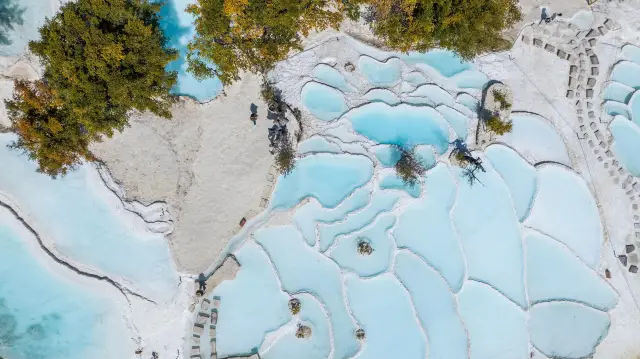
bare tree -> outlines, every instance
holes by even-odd
[[[418,181],[425,173],[426,169],[418,158],[416,152],[415,154],[415,149],[409,150],[403,149],[405,148],[398,147],[401,153],[401,157],[396,164],[395,167],[397,175],[401,178],[405,185],[411,186],[415,185]]]
[[[459,139],[453,142],[454,148],[451,154],[458,160],[460,164],[463,169],[462,176],[467,178],[469,185],[472,186],[477,182],[482,183],[475,174],[479,170],[486,172],[482,164],[482,160],[478,157],[473,157],[473,156],[463,141]]]

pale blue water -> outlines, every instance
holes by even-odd
[[[394,271],[399,280],[403,283],[412,296],[417,314],[427,334],[429,343],[429,358],[436,359],[467,359],[467,337],[464,326],[457,312],[455,298],[448,285],[437,271],[427,265],[417,257],[406,251],[402,251],[397,254]]]
[[[621,61],[614,66],[611,76],[611,80],[626,85],[635,89],[640,89],[640,65],[633,62],[625,61]]]
[[[478,100],[476,99],[472,96],[467,93],[458,93],[456,100],[463,105],[475,113],[477,109],[478,104]]]
[[[603,98],[605,101],[607,100],[618,101],[616,102],[627,103],[630,99],[632,94],[634,93],[635,89],[626,85],[616,82],[610,82],[605,88],[603,94]]]
[[[557,165],[545,165],[538,168],[538,191],[530,214],[524,224],[550,236],[563,243],[592,268],[596,268],[600,260],[601,248],[604,242],[603,230],[597,205],[585,181],[575,173]]]
[[[395,105],[401,102],[400,98],[393,92],[389,90],[385,89],[374,88],[366,93],[362,98],[371,102],[382,102],[386,103],[390,105]]]
[[[318,301],[310,294],[302,293],[295,296],[300,301],[301,307],[298,317],[299,322],[310,327],[312,331],[312,335],[309,339],[301,340],[295,337],[295,331],[292,331],[275,342],[271,348],[260,356],[261,358],[268,359],[325,359],[329,357],[331,347],[330,324],[322,307]]]
[[[405,81],[410,84],[414,86],[418,86],[424,84],[427,80],[424,75],[423,75],[419,72],[411,72],[405,77]]]
[[[340,153],[341,151],[339,146],[335,144],[330,142],[323,137],[319,136],[314,136],[300,143],[298,146],[297,153],[302,154],[319,152],[334,153]]]
[[[293,220],[307,243],[312,246],[316,244],[316,237],[317,225],[320,223],[331,223],[343,218],[350,213],[357,211],[363,208],[369,203],[371,195],[371,188],[365,187],[357,190],[347,198],[338,206],[332,209],[325,209],[319,202],[315,201],[309,203],[301,207],[293,216]]]
[[[458,296],[459,311],[465,324],[469,334],[471,359],[529,359],[528,339],[525,314],[518,306],[487,285],[475,282],[468,282]]]
[[[277,329],[291,319],[291,314],[288,308],[289,296],[281,291],[279,285],[277,277],[268,257],[260,246],[254,243],[246,243],[235,255],[241,267],[233,281],[225,281],[216,287],[212,295],[221,297],[218,321],[216,328],[217,353],[221,357],[250,352],[251,348],[259,347],[263,341],[265,332]],[[259,304],[255,302],[255,298],[260,298]],[[233,298],[233,300],[224,300],[227,298]]]
[[[387,213],[381,215],[375,220],[371,226],[361,231],[339,238],[336,245],[329,253],[330,257],[335,260],[338,265],[345,270],[357,273],[360,277],[369,277],[377,275],[388,269],[391,263],[393,256],[394,244],[388,233],[396,220],[395,215]],[[358,253],[358,243],[362,240],[368,241],[374,251],[369,255],[362,255]]]
[[[518,153],[503,145],[495,144],[490,146],[486,149],[485,154],[495,169],[502,178],[509,190],[516,210],[516,214],[521,222],[529,213],[535,194],[537,183],[537,174],[536,169],[523,159]]]
[[[622,56],[634,62],[635,63],[640,65],[640,48],[631,44],[627,44],[622,47]]]
[[[312,73],[313,77],[318,81],[345,92],[352,92],[353,90],[351,86],[347,82],[345,78],[340,71],[328,65],[324,64],[319,64],[313,69]]]
[[[440,114],[432,108],[414,106],[403,104],[392,107],[383,103],[371,103],[351,110],[348,115],[355,131],[379,143],[397,145],[409,149],[416,145],[425,144],[432,144],[440,154],[447,149],[449,141],[448,136],[448,124]]]
[[[457,292],[462,286],[465,274],[465,267],[463,255],[459,244],[459,240],[451,221],[451,211],[456,199],[456,185],[446,165],[440,163],[426,175],[424,197],[418,202],[411,203],[399,216],[398,223],[393,232],[398,247],[408,249],[419,256],[442,275],[450,287]]]
[[[571,162],[563,140],[554,127],[544,119],[538,116],[526,113],[512,113],[511,118],[513,122],[513,128],[511,132],[499,137],[499,141],[504,143],[515,149],[519,153],[533,163],[537,163],[543,161],[553,161],[570,166]]]
[[[527,282],[529,301],[533,303],[555,300],[567,300],[580,302],[601,310],[610,310],[617,304],[617,295],[607,282],[580,260],[569,250],[561,244],[549,237],[531,230],[526,236]]]
[[[464,62],[460,57],[449,51],[443,50],[432,50],[425,53],[411,52],[407,55],[403,54],[399,57],[407,63],[413,65],[424,64],[438,71],[442,75],[446,77],[451,77],[467,70],[471,68],[471,66],[468,62]]]
[[[14,9],[12,5],[18,5],[18,10],[20,22],[11,23],[13,30],[0,26],[0,56],[18,56],[24,53],[27,49],[29,41],[39,39],[39,34],[38,30],[44,23],[46,18],[51,18],[54,14],[52,4],[47,0],[4,0],[3,4],[11,5],[6,7]]]
[[[436,108],[449,123],[454,130],[458,138],[463,139],[463,140],[467,138],[469,125],[467,117],[458,111],[452,108],[448,105],[441,105]]]
[[[635,92],[630,99],[628,103],[630,105],[627,107],[625,107],[625,110],[631,111],[630,116],[628,112],[624,113],[619,113],[624,116],[628,119],[633,121],[637,125],[635,126],[640,126],[640,92]]]
[[[635,176],[640,176],[640,156],[636,155],[640,153],[640,128],[632,122],[623,117],[616,117],[609,125],[609,129],[610,129],[614,138],[614,142],[611,150],[615,153],[616,157],[628,172]]]
[[[133,232],[130,226],[112,206],[112,202],[105,199],[105,194],[97,194],[99,190],[117,201],[116,197],[104,188],[93,188],[94,184],[101,186],[96,171],[87,166],[82,166],[64,177],[53,180],[48,176],[36,172],[36,164],[17,151],[8,150],[7,145],[16,138],[11,134],[0,134],[0,164],[12,171],[4,171],[0,178],[0,192],[9,196],[30,219],[41,233],[46,236],[46,241],[55,241],[55,247],[66,256],[83,265],[92,268],[99,273],[123,278],[148,295],[154,296],[158,299],[166,299],[172,296],[178,279],[167,244],[164,236],[144,231]]]
[[[277,182],[271,203],[272,208],[290,208],[306,197],[315,197],[324,207],[335,207],[348,195],[356,189],[369,181],[373,173],[373,163],[367,158],[362,156],[321,154],[306,157],[297,161],[296,168],[287,176],[282,176]],[[341,176],[335,176],[338,172]]]
[[[453,78],[455,82],[456,86],[462,89],[474,89],[479,90],[483,89],[484,85],[490,80],[484,73],[478,71],[472,70],[474,71],[468,71],[458,74]]]
[[[390,191],[378,191],[373,193],[371,201],[367,207],[360,211],[349,216],[343,221],[328,225],[320,225],[318,232],[320,240],[320,250],[325,251],[334,243],[337,236],[350,233],[361,229],[372,222],[380,213],[390,211],[394,207],[398,200],[403,194],[398,191],[388,192]]]
[[[531,165],[545,160],[571,164],[562,138],[551,124],[537,115],[514,113],[514,132],[499,139],[515,149],[500,145],[491,146],[479,155],[487,172],[477,172],[479,180],[472,188],[457,167],[435,162],[450,146],[449,132],[465,137],[478,100],[463,92],[454,97],[435,85],[419,86],[427,77],[390,59],[386,63],[362,56],[356,69],[375,86],[394,86],[394,91],[414,91],[411,97],[403,93],[404,99],[424,106],[400,105],[398,96],[388,89],[370,89],[362,98],[366,103],[348,112],[345,98],[339,90],[315,82],[307,83],[302,90],[303,104],[313,115],[327,122],[342,117],[338,125],[320,125],[318,135],[300,145],[300,152],[334,151],[338,148],[317,136],[327,135],[352,155],[319,155],[300,158],[296,171],[280,180],[272,200],[272,208],[290,208],[305,198],[314,197],[292,215],[292,224],[259,228],[246,240],[263,247],[277,272],[265,270],[263,282],[280,282],[282,292],[290,296],[309,296],[303,305],[316,314],[302,314],[277,330],[280,334],[298,322],[310,324],[314,333],[310,339],[297,339],[288,331],[270,347],[255,340],[238,346],[235,355],[246,353],[258,345],[261,356],[273,358],[327,357],[327,324],[336,347],[332,357],[386,358],[437,358],[446,359],[467,358],[468,348],[472,359],[529,359],[530,347],[529,329],[535,337],[534,345],[546,353],[564,353],[570,347],[586,353],[593,348],[592,334],[602,329],[593,318],[591,307],[571,312],[575,323],[588,327],[564,335],[567,342],[554,342],[552,325],[565,325],[536,311],[536,324],[528,318],[532,303],[569,299],[607,310],[616,305],[616,293],[579,256],[599,259],[601,227],[598,216],[593,213],[594,198],[578,175],[558,165]],[[414,65],[430,77],[438,78],[435,68],[451,78],[447,85],[480,86],[486,81],[486,76],[474,70],[470,64],[454,63],[452,55],[436,51]],[[398,161],[400,153],[395,146],[414,148],[428,170],[421,185],[408,189],[389,168]],[[254,300],[241,305],[261,308],[261,294],[247,290],[226,296],[232,303],[241,294]],[[250,316],[241,322],[242,327],[253,319],[263,336],[272,330],[274,321],[268,323],[259,315]],[[364,238],[373,246],[372,255],[364,256],[357,252],[357,243]],[[364,328],[367,338],[362,342],[355,339],[355,329]],[[553,234],[555,238],[540,237],[528,226]],[[582,248],[566,248],[562,243],[575,243],[581,237]],[[327,73],[322,81],[341,87]],[[368,137],[372,143],[363,143],[361,135]],[[377,58],[385,58],[382,51],[376,52]],[[406,74],[400,86],[401,69]],[[270,287],[268,295],[277,295]],[[332,72],[323,64],[322,71]]]
[[[629,112],[629,108],[623,103],[612,101],[610,100],[603,103],[603,109],[608,115],[613,116],[619,115],[631,120],[631,115]],[[638,107],[640,107],[637,103],[636,105]],[[636,109],[640,111],[640,108]]]
[[[384,62],[379,61],[371,57],[364,55],[360,55],[358,62],[358,69],[374,87],[389,87],[393,86],[399,82],[401,78],[402,62],[395,58],[388,59]]]
[[[436,106],[441,105],[453,106],[454,102],[453,98],[447,91],[436,85],[431,84],[427,84],[419,87],[407,96],[414,97],[424,97],[430,100],[428,104],[435,108]]]
[[[383,166],[388,167],[393,167],[401,159],[402,153],[397,146],[389,145],[379,145],[375,147],[374,146],[373,151],[377,158]]]
[[[216,78],[212,78],[201,81],[196,80],[194,76],[186,70],[188,66],[186,60],[186,56],[188,51],[187,46],[195,34],[194,17],[185,12],[186,6],[197,3],[195,0],[166,0],[159,13],[160,19],[160,26],[168,40],[168,46],[179,50],[180,57],[167,66],[167,71],[176,71],[178,75],[178,82],[172,90],[174,94],[192,97],[198,101],[203,102],[213,99],[222,89],[222,83]],[[155,2],[161,2],[158,0],[152,0]]]
[[[263,246],[269,255],[279,275],[283,290],[291,294],[305,292],[315,295],[325,306],[331,317],[335,346],[334,354],[336,358],[343,358],[352,356],[357,352],[359,345],[354,334],[356,328],[351,319],[341,295],[342,285],[340,269],[335,262],[305,244],[300,236],[299,232],[292,226],[282,226],[265,228],[255,233],[256,242]],[[250,316],[245,317],[250,321],[256,320]],[[247,298],[247,300],[255,300],[255,298]],[[256,297],[261,297],[258,293]]]
[[[615,64],[611,76],[611,81],[605,90],[605,100],[610,99],[619,102],[606,101],[604,105],[607,113],[612,116],[616,116],[608,126],[614,138],[612,150],[623,167],[633,175],[640,176],[640,160],[637,154],[640,153],[640,93],[635,89],[640,89],[640,48],[629,44],[622,47],[622,57],[632,61],[621,61]]]
[[[422,145],[416,147],[415,151],[418,156],[421,163],[425,168],[425,169],[429,169],[435,166],[436,162],[436,156],[434,152],[433,147],[428,145]]]
[[[421,328],[416,321],[406,290],[392,274],[384,274],[372,279],[364,280],[354,276],[347,276],[346,281],[346,290],[349,303],[355,317],[367,334],[367,338],[358,357],[365,359],[386,359],[391,358],[414,359],[424,359],[426,354],[426,341]]]
[[[318,119],[325,121],[331,121],[337,119],[348,110],[344,96],[341,91],[318,82],[310,81],[304,85],[301,92],[302,102],[305,108]]]
[[[109,317],[118,320],[114,309],[106,299],[80,284],[76,284],[59,275],[34,257],[31,251],[40,249],[27,246],[26,241],[37,241],[32,235],[22,237],[11,228],[7,222],[0,219],[0,356],[13,359],[82,359],[91,357],[114,358],[122,357],[130,347],[124,325],[116,328],[107,328],[103,321]],[[0,207],[0,216],[13,216],[6,210]],[[108,346],[114,340],[119,341],[120,348]],[[51,260],[51,266],[60,266],[60,271],[65,269]],[[13,225],[22,225],[16,220]]]
[[[526,304],[523,277],[524,272],[523,263],[523,252],[519,222],[508,188],[488,161],[484,160],[483,163],[486,173],[478,172],[477,176],[482,185],[470,186],[467,180],[458,175],[459,190],[456,205],[452,213],[453,222],[460,238],[466,259],[468,275],[469,277],[489,284],[515,302],[525,308]]]
[[[529,321],[529,330],[531,334],[531,342],[536,348],[549,357],[582,358],[591,356],[595,352],[595,347],[607,333],[610,323],[608,315],[603,312],[571,302],[552,302],[535,305],[531,310]]]
[[[419,197],[421,193],[421,184],[417,183],[413,185],[409,185],[405,184],[403,180],[395,174],[391,174],[384,177],[380,182],[380,189],[390,189],[403,190],[411,196],[415,198]]]

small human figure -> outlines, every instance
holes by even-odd
[[[196,295],[200,297],[200,296],[204,295],[204,293],[206,289],[206,278],[203,273],[200,273],[198,279],[195,281],[199,284],[199,288],[196,292]]]
[[[157,359],[159,358],[159,354],[157,352],[153,351],[152,354],[152,359]]]
[[[255,127],[257,125],[257,121],[258,117],[257,113],[252,113],[250,116],[250,121],[252,121]]]

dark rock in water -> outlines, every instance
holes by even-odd
[[[634,274],[638,272],[638,267],[635,265],[631,265],[629,268],[629,272],[634,273]]]
[[[345,70],[349,72],[353,72],[355,69],[355,65],[350,62],[346,62],[344,66]]]
[[[627,265],[627,256],[625,255],[619,255],[618,258],[622,264],[626,267]]]

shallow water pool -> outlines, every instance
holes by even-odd
[[[120,359],[127,356],[133,349],[127,333],[127,328],[111,302],[90,287],[69,279],[76,275],[49,259],[34,255],[33,251],[42,251],[36,244],[36,238],[24,229],[7,209],[0,207],[0,356],[13,359],[31,359],[35,358],[58,359],[81,359],[93,357]]]
[[[12,11],[15,15],[16,21],[10,23],[11,29],[7,26],[1,26],[5,24],[0,21],[0,56],[18,56],[22,54],[27,50],[28,42],[40,38],[38,30],[44,23],[47,17],[53,17],[55,9],[53,3],[47,0],[2,0],[2,4]],[[16,9],[13,5],[17,5]]]
[[[194,17],[185,12],[186,6],[197,3],[195,0],[166,0],[159,13],[160,19],[160,26],[168,40],[168,46],[179,50],[179,58],[171,63],[167,67],[167,71],[176,71],[178,75],[177,83],[171,91],[177,95],[183,95],[191,97],[201,102],[205,102],[214,98],[222,91],[222,83],[216,78],[210,78],[199,82],[191,73],[187,72],[188,65],[186,61],[186,56],[188,51],[187,46],[195,34]]]
[[[448,134],[448,124],[439,112],[430,107],[402,104],[392,107],[384,103],[370,103],[352,110],[346,115],[350,120],[355,131],[379,143],[395,145],[409,149],[417,145],[428,144],[433,145],[440,154],[448,148],[449,141]]]
[[[625,169],[635,176],[640,176],[640,157],[636,154],[640,153],[640,128],[632,122],[621,116],[617,116],[609,125],[609,129],[610,129],[614,138],[612,149],[618,159]]]
[[[82,166],[64,177],[53,180],[49,176],[36,172],[36,164],[19,152],[6,148],[15,138],[13,134],[0,134],[0,163],[11,169],[0,176],[0,193],[8,196],[32,222],[45,241],[54,242],[57,250],[74,261],[99,273],[122,278],[145,294],[159,298],[170,298],[173,294],[178,277],[164,236],[148,232],[141,220],[131,214],[127,217],[123,208],[115,208],[119,200],[103,185],[96,170],[87,165]]]

